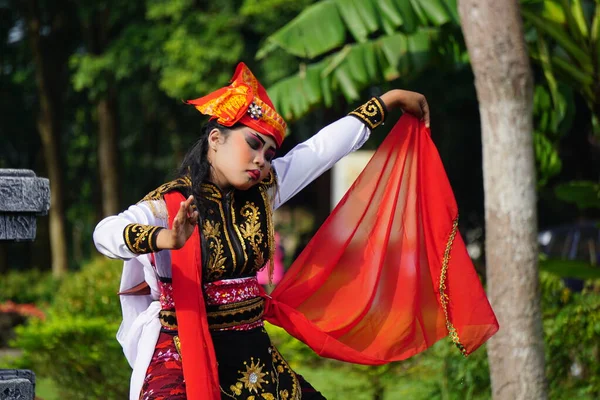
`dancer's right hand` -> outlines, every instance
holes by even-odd
[[[187,241],[192,234],[198,222],[199,213],[194,203],[194,198],[191,194],[185,201],[181,202],[179,210],[173,221],[172,229],[164,229],[159,232],[157,239],[157,246],[161,249],[179,249],[184,246]]]

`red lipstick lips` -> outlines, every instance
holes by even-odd
[[[258,180],[260,177],[260,171],[258,170],[248,170],[248,173],[253,180]]]

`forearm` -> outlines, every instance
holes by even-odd
[[[398,89],[394,89],[387,92],[380,96],[380,98],[388,109],[389,110],[397,109],[405,107],[407,103],[410,92],[405,90]]]
[[[93,238],[96,247],[100,253],[111,258],[130,259],[139,255],[161,250],[160,245],[166,245],[166,243],[158,243],[158,236],[166,236],[162,232],[167,226],[166,209],[163,216],[157,213],[156,206],[161,205],[157,202],[156,204],[147,204],[143,203],[129,207],[127,210],[117,215],[108,217],[99,222],[94,231]]]
[[[158,250],[167,250],[176,249],[176,244],[175,246],[176,241],[174,231],[170,229],[162,229],[158,234],[156,239],[156,243]]]

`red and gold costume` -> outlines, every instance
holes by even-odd
[[[150,289],[150,294],[122,296],[124,320],[118,337],[133,368],[131,399],[188,399],[201,400],[261,398],[268,399],[315,399],[324,398],[293,371],[270,341],[262,320],[281,326],[320,355],[355,363],[374,365],[403,360],[427,348],[448,335],[466,356],[496,332],[498,325],[457,230],[458,216],[454,197],[427,128],[411,116],[403,116],[371,160],[367,167],[269,297],[256,281],[256,272],[271,261],[274,249],[272,211],[343,156],[363,144],[371,130],[385,120],[385,105],[376,97],[272,163],[271,176],[248,190],[224,192],[211,182],[202,183],[201,191],[205,200],[198,227],[181,250],[156,251],[156,235],[160,229],[170,227],[182,201],[191,193],[191,181],[184,177],[164,185],[121,214],[100,221],[94,236],[97,248],[106,255],[126,259],[121,289],[126,290],[144,280]],[[261,86],[244,64],[240,64],[230,85],[189,104],[226,126],[242,123],[282,144],[286,127]],[[123,232],[122,237],[115,238],[114,232]]]

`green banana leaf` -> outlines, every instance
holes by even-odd
[[[307,8],[293,20],[269,37],[257,53],[257,58],[262,59],[278,48],[299,57],[313,59],[343,46],[351,36],[354,42],[363,43],[369,41],[369,37],[376,32],[391,34],[398,32],[407,34],[414,33],[422,27],[436,27],[448,23],[458,24],[458,14],[455,0],[323,0]]]

